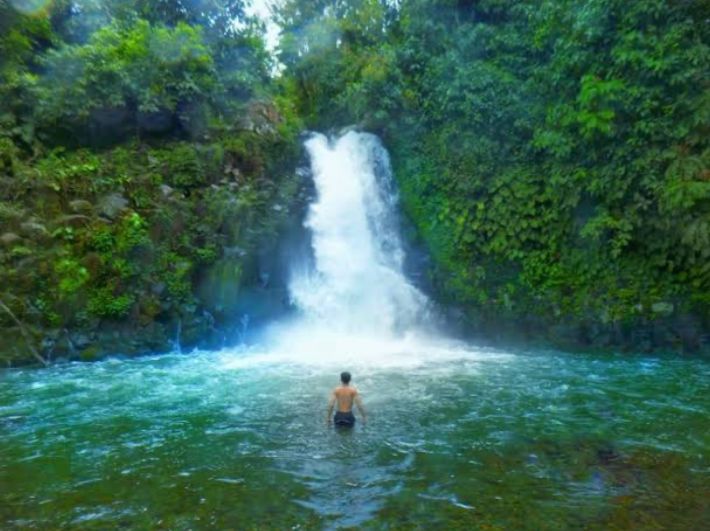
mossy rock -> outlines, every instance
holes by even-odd
[[[92,345],[82,350],[79,354],[79,358],[83,361],[93,361],[99,358],[102,352],[100,345]]]
[[[33,160],[12,159],[17,178],[0,174],[0,265],[0,281],[9,287],[8,296],[28,301],[19,316],[45,332],[56,327],[66,328],[70,335],[79,330],[92,338],[88,348],[65,348],[60,355],[85,359],[99,358],[109,352],[124,353],[166,350],[176,334],[169,324],[183,317],[186,334],[192,343],[224,337],[231,322],[219,316],[233,313],[238,302],[242,285],[259,283],[254,268],[256,249],[269,247],[298,191],[289,178],[296,163],[286,142],[250,132],[227,133],[208,142],[158,141],[152,146],[135,141],[100,152],[58,149]],[[272,182],[236,182],[226,166],[238,158],[241,162],[240,179],[262,173],[268,164],[278,169]],[[26,352],[18,352],[16,345],[0,346],[0,355],[32,361]],[[215,323],[223,329],[218,333],[212,328]],[[272,210],[274,202],[286,207]]]
[[[204,272],[196,285],[196,293],[206,307],[215,309],[221,313],[231,314],[233,308],[236,304],[239,297],[244,269],[243,260],[236,258],[223,258],[210,265]]]

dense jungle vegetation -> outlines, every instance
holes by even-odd
[[[391,151],[405,209],[433,257],[435,289],[443,301],[463,308],[462,320],[482,331],[541,333],[561,343],[623,344],[639,350],[659,345],[707,348],[710,311],[710,183],[708,137],[710,94],[708,83],[710,3],[700,1],[624,0],[407,0],[397,3],[368,0],[345,2],[294,0],[278,12],[284,31],[280,56],[301,113],[313,128],[355,123],[381,134]]]
[[[173,348],[175,343],[221,345],[240,331],[242,316],[272,312],[266,306],[284,296],[269,288],[264,258],[285,226],[291,225],[300,185],[295,174],[300,126],[274,91],[271,60],[264,47],[258,23],[245,15],[243,1],[215,2],[72,1],[40,2],[0,2],[0,245],[0,354],[7,363],[29,359],[94,358],[105,353],[128,353]]]
[[[708,47],[710,4],[700,0],[401,0],[285,0],[273,12],[283,34],[274,58],[264,47],[262,24],[246,15],[243,0],[209,1],[75,0],[0,0],[0,357],[8,363],[34,358],[79,357],[87,360],[106,352],[135,352],[168,348],[178,335],[186,344],[216,344],[237,330],[245,310],[283,297],[269,288],[261,262],[302,209],[301,184],[296,174],[299,132],[306,128],[333,130],[353,124],[381,135],[390,150],[405,213],[412,221],[418,242],[430,252],[434,297],[457,310],[456,317],[467,330],[506,335],[515,330],[562,344],[623,345],[639,351],[657,347],[707,350],[710,339],[710,213]]]

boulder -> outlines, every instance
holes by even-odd
[[[11,232],[6,232],[0,236],[0,243],[4,246],[10,246],[21,241],[23,239],[18,235]]]
[[[49,236],[49,232],[43,224],[34,219],[29,220],[24,222],[20,225],[21,230],[28,236],[43,237]]]
[[[176,192],[173,188],[166,184],[162,184],[161,186],[160,184],[160,190],[163,196],[163,197],[167,198],[174,194]]]
[[[69,202],[69,206],[71,211],[78,214],[83,212],[84,214],[93,212],[94,206],[88,201],[81,199],[76,199]]]
[[[663,302],[659,302],[652,304],[651,309],[653,313],[664,315],[669,315],[673,313],[674,307],[673,303]]]
[[[71,336],[71,341],[74,346],[77,350],[83,350],[89,347],[93,343],[92,339],[87,334],[83,333],[76,333]]]
[[[80,227],[84,225],[89,222],[91,218],[85,215],[79,214],[73,214],[69,215],[64,215],[57,218],[52,222],[56,226],[70,226],[75,228]]]
[[[129,201],[121,195],[117,193],[112,193],[102,198],[99,203],[99,212],[104,216],[112,220],[117,218],[123,210],[127,208],[129,204]]]
[[[245,112],[238,121],[237,126],[241,129],[254,132],[258,134],[272,134],[276,132],[276,125],[280,123],[283,119],[275,106],[268,102],[255,100],[249,103]]]
[[[165,283],[161,282],[155,282],[151,287],[151,292],[157,295],[160,295],[165,291],[166,287]]]

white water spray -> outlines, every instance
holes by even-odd
[[[362,334],[381,338],[399,336],[416,327],[426,312],[427,298],[408,282],[402,271],[404,255],[398,229],[395,210],[397,201],[393,190],[388,155],[377,138],[370,134],[350,132],[335,141],[329,141],[324,135],[315,135],[306,142],[318,198],[310,207],[306,224],[311,233],[315,262],[312,268],[294,271],[290,289],[293,300],[302,312],[309,325],[345,334]]]
[[[310,206],[305,224],[311,233],[313,260],[303,264],[292,264],[292,276],[289,288],[292,301],[300,312],[295,321],[273,325],[266,335],[266,351],[256,347],[237,359],[230,359],[228,366],[250,366],[255,363],[328,365],[355,368],[361,373],[374,368],[419,366],[433,362],[472,357],[470,348],[431,333],[429,302],[426,296],[408,281],[403,271],[405,255],[400,238],[397,217],[397,197],[394,191],[388,154],[376,136],[364,133],[350,132],[335,140],[316,133],[306,143],[317,197]]]

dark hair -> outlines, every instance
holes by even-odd
[[[351,379],[351,374],[348,372],[346,371],[341,373],[340,378],[342,383],[347,384],[349,383]]]

